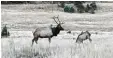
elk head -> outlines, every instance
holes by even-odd
[[[57,23],[57,26],[56,29],[58,29],[58,30],[64,30],[64,28],[60,25],[64,23],[61,23],[61,21],[59,20],[59,15],[57,17],[54,16],[53,18],[55,22]],[[56,17],[58,19],[58,22],[55,20]],[[58,23],[59,22],[59,23]]]
[[[56,27],[52,28],[53,36],[57,36],[57,34],[59,34],[59,33],[61,30],[64,30],[64,28],[61,26],[61,24],[64,24],[60,22],[60,20],[59,20],[59,16],[56,17],[54,16],[53,18],[55,22],[57,23],[57,26]],[[57,18],[58,19],[58,22],[54,19]],[[58,23],[59,22],[59,23]]]

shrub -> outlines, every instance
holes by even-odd
[[[64,12],[67,12],[74,13],[74,11],[75,11],[73,7],[75,5],[71,4],[65,4],[64,8]]]
[[[61,3],[61,7],[64,8],[64,6],[65,2],[63,0]]]
[[[6,37],[10,35],[7,29],[6,25],[5,25],[2,30],[1,35],[2,36],[6,36]]]
[[[95,10],[92,8],[90,13],[93,14],[95,14]]]
[[[93,2],[89,5],[95,10],[97,9],[97,6],[95,2]]]
[[[85,12],[89,12],[90,8],[89,4],[88,3],[85,9]]]
[[[64,7],[64,12],[69,12],[69,7],[67,6]]]
[[[78,4],[77,6],[76,4],[77,10],[79,13],[83,13],[85,10],[84,6],[82,4]]]
[[[97,6],[95,2],[92,2],[90,5],[90,12],[91,14],[95,14],[95,10],[97,10]]]
[[[69,10],[69,12],[74,13],[74,8],[72,6]]]

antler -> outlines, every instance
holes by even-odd
[[[65,24],[59,20],[59,15],[55,17],[54,15],[53,19],[54,19],[55,22],[56,22],[57,24]],[[58,19],[58,22],[55,20],[56,17]],[[59,23],[58,23],[59,22]]]
[[[56,18],[58,19],[59,23],[61,23],[59,19],[59,14]]]
[[[58,24],[56,20],[55,19],[55,15],[53,18],[56,23]]]
[[[57,18],[60,24],[65,24],[59,20],[59,15],[55,18]]]

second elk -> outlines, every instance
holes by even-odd
[[[92,39],[90,38],[91,34],[87,31],[83,32],[80,33],[82,34],[79,34],[76,40],[76,43],[83,43],[83,41],[89,39],[90,42],[92,42]]]

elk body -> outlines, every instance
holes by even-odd
[[[87,31],[84,32],[81,32],[81,34],[79,34],[77,38],[76,43],[83,43],[83,41],[89,39],[90,42],[93,40],[90,38],[91,34]]]
[[[38,40],[40,38],[48,38],[49,42],[50,43],[51,43],[51,39],[53,36],[57,36],[61,30],[64,30],[61,25],[63,23],[60,22],[58,17],[53,17],[54,21],[58,24],[57,25],[56,27],[49,26],[51,27],[43,28],[37,28],[33,34],[34,38],[32,40],[32,46],[35,40],[36,44]],[[59,23],[54,19],[57,18],[59,22]]]

